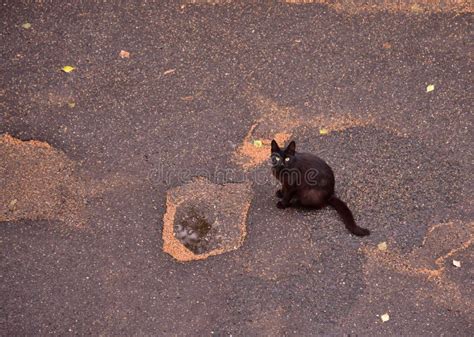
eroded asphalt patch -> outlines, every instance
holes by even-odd
[[[271,5],[170,5],[34,4],[7,3],[2,12],[2,87],[0,91],[1,255],[1,335],[87,334],[118,335],[175,335],[264,336],[333,334],[386,335],[471,334],[473,317],[472,256],[471,152],[468,49],[471,14],[467,11],[431,13],[412,7],[402,13],[371,11],[342,11],[333,6],[277,4]],[[349,235],[334,211],[276,210],[275,183],[266,164],[270,140],[297,140],[297,149],[316,153],[329,162],[336,174],[336,191],[354,211],[356,221],[373,232],[363,240]],[[68,63],[77,68],[69,75],[58,70]],[[130,51],[128,60],[118,57],[120,50]],[[376,247],[381,241],[388,245],[384,252]],[[20,27],[26,20],[32,24],[28,30]],[[435,84],[435,91],[425,92],[428,84]],[[382,323],[382,314],[391,318]]]

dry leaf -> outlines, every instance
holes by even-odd
[[[31,24],[27,22],[21,25],[22,27],[22,28],[26,29],[30,29],[31,28]]]
[[[391,317],[387,314],[389,313],[386,313],[380,316],[380,317],[382,321],[383,322],[387,322],[390,318]]]
[[[60,69],[64,72],[68,73],[72,72],[75,68],[72,66],[66,65],[68,66],[64,66],[64,67]]]
[[[386,242],[382,242],[378,244],[377,247],[378,249],[382,251],[386,251],[387,249],[387,244]]]
[[[70,108],[74,108],[76,104],[74,101],[70,101],[69,100],[68,105]]]
[[[461,262],[457,260],[453,260],[452,262],[454,266],[459,267],[457,268],[461,267]]]
[[[436,87],[432,84],[428,85],[426,88],[426,92],[430,92],[434,90],[435,88]]]
[[[123,58],[128,58],[130,57],[130,53],[128,51],[122,50],[121,50],[119,54],[120,57]]]
[[[14,211],[16,207],[17,199],[12,199],[14,200],[11,200],[8,207],[11,212],[13,212]]]
[[[253,143],[254,146],[258,148],[262,147],[263,145],[262,141],[260,140],[254,140]]]
[[[180,98],[183,100],[186,101],[192,101],[194,98],[194,96],[184,96]]]
[[[383,44],[383,48],[386,49],[391,49],[392,46],[391,45],[389,42],[384,42]]]
[[[174,73],[176,70],[177,69],[170,69],[168,70],[167,70],[162,74],[166,75]]]
[[[414,4],[410,7],[411,11],[413,11],[415,13],[421,13],[423,10],[423,8],[417,4],[416,3]]]
[[[329,132],[327,129],[323,128],[319,130],[320,135],[327,135]]]

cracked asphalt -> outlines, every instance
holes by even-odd
[[[230,2],[215,5],[168,3],[36,2],[4,1],[0,3],[0,267],[0,336],[86,335],[119,336],[272,336],[362,335],[472,336],[474,329],[472,166],[472,11],[375,11],[345,12],[331,5],[269,3],[247,4]],[[213,183],[251,182],[252,196],[246,219],[246,239],[238,249],[198,261],[180,263],[163,251],[162,229],[168,191],[204,174]],[[372,234],[364,239],[351,236],[333,210],[276,209],[276,185],[266,163],[257,161],[241,148],[251,140],[269,140],[281,132],[297,142],[297,150],[314,153],[325,159],[335,171],[337,194],[347,202],[360,226],[370,229]],[[67,64],[76,68],[68,74],[60,70]],[[121,49],[130,53],[128,58],[119,57]],[[386,241],[386,251],[377,247]]]

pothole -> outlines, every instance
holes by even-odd
[[[233,183],[221,185],[214,184],[204,178],[195,178],[194,180],[182,186],[169,190],[167,194],[167,209],[164,216],[163,237],[163,250],[179,261],[187,261],[204,259],[211,256],[220,254],[237,249],[242,245],[246,235],[246,220],[251,198],[251,188],[249,182],[239,183]]]
[[[187,248],[196,254],[202,254],[218,248],[218,239],[215,234],[218,223],[215,216],[213,216],[212,212],[204,212],[197,207],[201,205],[193,205],[191,202],[190,205],[183,205],[178,208],[176,215],[176,222],[174,229],[175,237]]]

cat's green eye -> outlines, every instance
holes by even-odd
[[[285,160],[287,162],[291,159],[288,157],[286,157]]]

